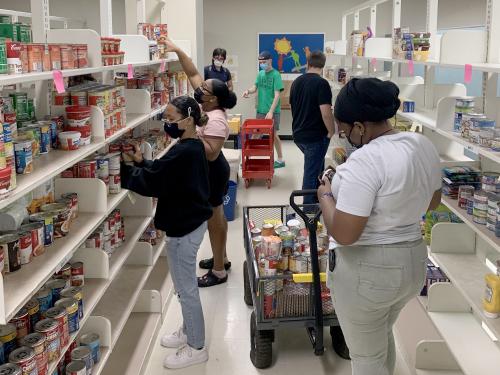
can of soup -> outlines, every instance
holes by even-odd
[[[46,318],[51,319],[57,322],[58,328],[59,338],[61,347],[65,347],[69,342],[69,334],[68,317],[66,309],[64,307],[58,306],[59,307],[54,307],[46,311],[45,314]]]
[[[66,375],[87,375],[87,367],[85,362],[83,361],[71,361],[66,367]]]
[[[16,332],[17,332],[16,336],[18,343],[19,343],[21,339],[28,335],[30,331],[30,321],[28,311],[26,308],[22,308],[11,320],[10,323],[14,324],[16,327]]]
[[[25,265],[30,263],[32,258],[32,240],[31,231],[20,231],[19,233],[18,231],[19,239],[19,247],[20,261],[21,265]]]
[[[21,226],[21,231],[29,231],[31,234],[31,239],[32,253],[34,257],[41,256],[44,252],[44,225],[41,222],[28,224]]]
[[[19,236],[15,234],[9,234],[0,236],[0,249],[2,249],[4,254],[4,272],[6,273],[15,272],[21,268],[19,248]]]
[[[87,374],[91,374],[93,365],[92,353],[89,347],[85,346],[81,346],[74,349],[71,354],[71,359],[74,361],[81,361],[85,362],[87,371]]]
[[[3,344],[3,348],[4,358],[8,358],[10,354],[16,347],[17,328],[14,324],[10,323],[4,325],[0,325],[0,340]]]
[[[75,287],[71,287],[64,289],[61,293],[61,297],[64,298],[73,298],[77,300],[78,302],[79,319],[81,320],[83,318],[84,314],[84,310],[83,297],[82,289],[83,288],[74,286]]]
[[[61,346],[59,324],[56,320],[52,319],[44,319],[37,323],[35,327],[35,331],[45,336],[46,342],[47,357],[49,362],[55,361],[59,358],[61,350]]]
[[[25,306],[28,312],[30,325],[30,331],[33,331],[36,324],[40,319],[40,306],[39,302],[36,298],[32,298]]]
[[[0,374],[3,375],[23,375],[22,369],[17,365],[15,364],[9,363],[5,363],[7,364],[0,365]]]
[[[12,352],[9,356],[9,362],[18,365],[22,370],[22,375],[38,375],[36,358],[35,357],[35,353],[33,349],[26,346],[22,346]]]
[[[33,349],[37,366],[38,371],[38,375],[47,375],[48,369],[48,356],[46,348],[46,337],[40,333],[36,332],[26,336],[22,341],[22,345]]]
[[[100,338],[98,334],[96,333],[87,333],[89,334],[82,335],[80,339],[80,345],[89,347],[91,351],[94,364],[99,362],[100,358]]]
[[[39,306],[40,314],[44,315],[45,312],[53,306],[52,297],[52,290],[47,287],[43,287],[37,292],[36,296],[37,302],[38,300]]]

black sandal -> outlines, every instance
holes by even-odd
[[[209,270],[204,276],[200,277],[198,277],[198,286],[201,288],[214,286],[219,285],[224,283],[228,281],[228,277],[227,273],[224,278],[220,278],[215,275],[212,271],[213,270]]]
[[[199,267],[202,269],[210,270],[213,269],[214,264],[214,260],[213,257],[211,258],[205,259],[200,261],[199,263]],[[228,271],[231,267],[231,262],[229,261],[223,265],[226,271]]]

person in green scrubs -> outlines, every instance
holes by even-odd
[[[243,98],[249,98],[250,95],[257,92],[257,112],[256,117],[259,119],[273,119],[275,132],[274,139],[274,143],[277,154],[277,159],[274,163],[274,168],[281,168],[286,166],[283,157],[281,140],[278,134],[280,123],[281,105],[280,94],[284,89],[284,85],[280,73],[272,67],[272,57],[271,53],[267,51],[263,51],[258,56],[260,70],[258,74],[254,85],[243,93]]]

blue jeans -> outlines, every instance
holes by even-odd
[[[304,168],[302,189],[317,189],[319,185],[319,181],[318,178],[325,168],[324,163],[327,150],[331,140],[325,137],[314,143],[301,143],[295,142],[304,155]],[[306,196],[304,199],[304,204],[313,204],[318,202],[316,196]]]
[[[203,312],[200,298],[196,272],[197,263],[196,262],[197,254],[207,228],[207,224],[205,221],[202,225],[192,232],[182,237],[171,237],[167,247],[167,258],[175,290],[178,296],[181,306],[183,318],[183,328],[184,332],[187,336],[188,345],[196,349],[200,349],[204,347],[205,343],[205,330]]]

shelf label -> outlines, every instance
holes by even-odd
[[[166,66],[165,60],[162,60],[160,67],[160,73],[166,72],[165,71],[165,64]]]
[[[474,154],[478,155],[479,153],[479,148],[475,146],[471,145],[468,145],[464,148],[466,148],[466,150]]]
[[[64,84],[63,75],[61,71],[59,70],[54,70],[52,73],[53,77],[53,81],[55,85],[56,89],[59,95],[60,94],[65,93],[65,88]]]
[[[470,64],[465,64],[464,73],[464,82],[467,84],[471,83],[472,79],[472,65]]]
[[[414,74],[414,61],[412,60],[408,60],[408,73],[413,76]]]
[[[128,64],[128,77],[126,78],[131,79],[135,78],[134,77],[134,70],[132,64]]]

